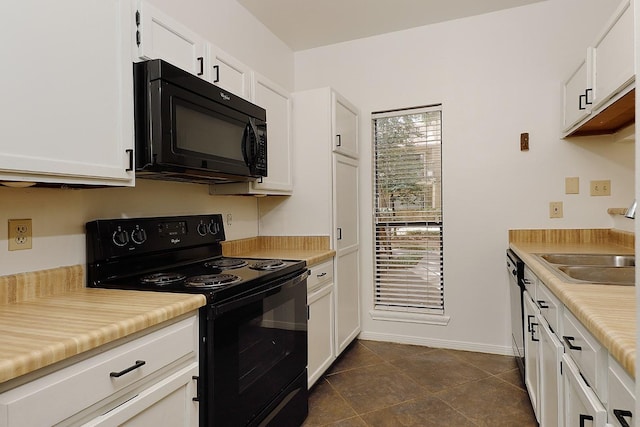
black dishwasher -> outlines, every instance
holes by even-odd
[[[507,249],[506,257],[506,261],[509,278],[510,307],[511,311],[512,341],[513,352],[523,381],[524,381],[524,329],[523,306],[524,278],[524,263],[511,249]]]

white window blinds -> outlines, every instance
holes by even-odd
[[[441,105],[373,114],[374,166],[375,278],[375,310],[383,310],[435,314],[444,314],[443,281],[441,163]]]

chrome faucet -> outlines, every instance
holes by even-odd
[[[628,208],[626,214],[625,212],[625,217],[632,219],[634,219],[637,205],[637,200],[634,200],[630,207]]]

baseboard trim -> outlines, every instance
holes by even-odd
[[[514,356],[513,349],[509,347],[492,345],[470,342],[446,340],[430,338],[381,333],[369,332],[362,331],[358,336],[359,339],[377,341],[416,345],[437,348],[451,349],[503,355]]]

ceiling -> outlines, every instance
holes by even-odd
[[[544,0],[237,0],[293,50],[297,51],[400,30],[521,6],[538,2]]]

